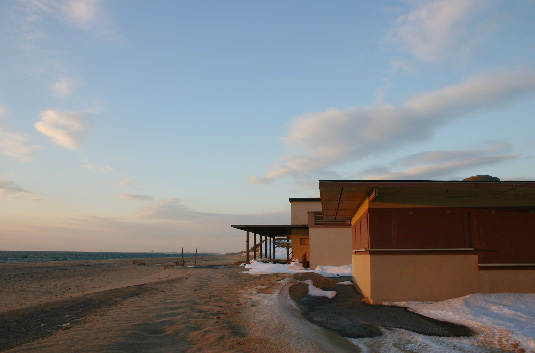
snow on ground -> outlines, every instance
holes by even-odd
[[[479,334],[478,339],[498,348],[517,351],[535,352],[535,294],[501,293],[497,294],[474,294],[438,302],[407,302],[394,304],[405,306],[418,313],[438,319],[462,324],[470,327]]]
[[[476,353],[495,352],[535,352],[535,294],[499,293],[501,294],[474,294],[448,300],[435,302],[398,302],[389,304],[408,307],[413,311],[426,316],[468,326],[475,332],[475,336],[469,337],[445,337],[427,336],[400,329],[382,329],[384,335],[372,338],[350,339],[363,352],[382,352],[386,353],[395,352],[438,352],[472,352]],[[305,269],[300,263],[284,264],[264,263],[255,261],[244,266],[250,274],[316,272],[326,277],[347,276],[352,276],[352,266],[318,266],[315,270]],[[329,291],[324,291],[307,282],[310,295],[317,295],[328,296]],[[286,252],[284,248],[280,251],[280,258],[286,258]]]
[[[338,266],[317,266],[314,271],[315,272],[320,274],[326,277],[349,276],[352,276],[352,266],[353,265],[349,264],[348,265]]]
[[[315,272],[327,277],[352,276],[352,265],[336,266],[317,266],[315,270],[306,269],[298,262],[293,262],[290,264],[266,263],[254,260],[249,264],[245,264],[244,266],[250,274],[260,274],[283,273],[290,273],[288,274],[304,272]]]
[[[304,283],[308,284],[308,294],[312,296],[317,296],[326,297],[330,299],[334,298],[338,292],[334,291],[326,291],[321,289],[314,286],[312,280],[305,280]]]
[[[397,329],[391,330],[383,330],[383,335],[375,338],[351,339],[363,352],[475,352],[535,352],[535,294],[474,294],[448,300],[435,302],[398,302],[390,304],[408,307],[413,311],[426,316],[468,326],[477,334],[471,337],[439,337],[425,336],[409,331]]]

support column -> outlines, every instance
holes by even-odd
[[[272,259],[275,259],[276,258],[275,253],[275,238],[274,236],[272,243]]]
[[[249,253],[249,231],[245,232],[247,233],[246,238],[246,263],[249,263],[250,262]]]
[[[256,260],[256,259],[257,253],[256,255],[257,250],[256,245],[257,247],[257,235],[256,233],[252,233],[254,234],[254,248],[253,259]]]
[[[286,238],[287,256],[287,263],[290,263],[290,238],[287,234]]]
[[[267,260],[268,257],[268,240],[269,238],[266,234],[265,238],[264,247],[264,255]]]
[[[263,258],[262,247],[263,237],[264,236],[260,235],[259,251],[259,255],[261,259]]]

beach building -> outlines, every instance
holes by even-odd
[[[322,214],[321,198],[290,198],[291,210],[291,225],[232,225],[232,227],[246,232],[246,249],[256,249],[251,256],[247,250],[246,261],[259,258],[271,260],[275,260],[275,244],[284,244],[287,248],[286,261],[300,261],[305,265],[314,268],[319,265],[332,266],[346,265],[351,263],[352,254],[351,247],[351,223],[348,219],[343,221],[333,220],[324,220]]]
[[[525,292],[535,292],[535,181],[504,182],[486,175],[458,181],[415,181],[319,180],[321,213],[311,213],[323,222],[349,224],[351,241],[347,245],[344,239],[318,233],[318,245],[337,241],[351,249],[351,259],[355,284],[370,302],[377,303],[392,301],[431,300],[442,300],[474,293]],[[311,261],[316,257],[314,244],[316,223],[309,223]],[[333,249],[333,245],[325,248],[318,246],[317,252],[327,252]],[[346,255],[341,249],[340,256]]]

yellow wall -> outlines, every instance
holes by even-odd
[[[309,229],[294,229],[292,235],[289,236],[292,242],[292,254],[293,252],[292,260],[297,260],[302,259],[303,255],[306,253],[308,260],[310,257],[310,250],[309,245],[301,245],[301,239],[307,239],[308,241],[309,235]]]
[[[370,255],[361,255],[357,256],[353,255],[352,259],[352,263],[353,277],[358,290],[362,293],[365,298],[371,298],[371,286]]]
[[[352,231],[351,227],[335,228],[314,228],[309,228],[310,248],[310,268],[314,269],[317,265],[336,266],[351,264],[352,258]]]
[[[398,301],[410,301],[443,300],[475,293],[500,293],[504,292],[535,293],[535,270],[478,270],[478,255],[366,255],[354,254],[353,259],[353,276],[356,284],[361,290],[363,294],[370,302],[375,303]]]
[[[321,203],[319,201],[315,202],[311,202],[293,201],[291,204],[291,225],[308,225],[308,211],[322,211]]]

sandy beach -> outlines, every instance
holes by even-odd
[[[396,306],[375,306],[364,303],[352,285],[342,285],[347,278],[326,278],[316,273],[276,274],[251,275],[238,265],[244,256],[235,254],[200,257],[195,268],[192,259],[188,259],[187,266],[175,266],[173,258],[19,263],[0,264],[0,351],[13,352],[310,352],[353,352],[366,351],[350,340],[358,339],[368,345],[366,340],[380,338],[369,343],[387,341],[386,346],[395,347],[397,343],[391,340],[391,332],[413,332],[413,337],[465,337],[469,339],[473,332],[467,327],[429,318]],[[333,299],[308,295],[306,280],[311,280],[315,286],[338,293]],[[497,351],[479,346],[477,352]]]
[[[254,303],[245,299],[252,292],[273,292],[278,280],[282,279],[285,275],[252,276],[243,273],[243,268],[228,265],[242,259],[240,255],[199,257],[196,268],[173,266],[172,259],[140,259],[146,265],[134,265],[131,260],[111,260],[76,262],[10,263],[0,265],[1,280],[0,285],[1,307],[0,315],[1,349],[10,352],[213,352],[235,351],[264,352],[269,345],[271,351],[277,352],[278,342],[270,342],[270,338],[252,334],[245,319],[247,308],[254,307]]]

